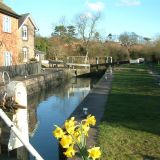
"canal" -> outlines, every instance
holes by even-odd
[[[98,79],[85,78],[73,78],[70,82],[66,82],[66,83],[58,87],[53,89],[52,88],[46,91],[44,91],[31,97],[28,97],[29,114],[30,142],[45,160],[59,160],[58,141],[53,137],[52,132],[54,129],[54,125],[59,125],[59,126],[63,125],[64,121],[67,119],[80,103],[86,96],[89,92],[92,87],[92,85],[96,83]],[[34,157],[30,156],[30,160],[34,159],[32,158]]]

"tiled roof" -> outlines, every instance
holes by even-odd
[[[9,7],[5,4],[2,2],[0,2],[0,12],[7,15],[12,16],[16,18],[19,18],[19,15],[15,12]]]
[[[22,25],[23,27],[23,25],[25,21],[25,20],[29,18],[31,22],[35,28],[35,30],[39,31],[38,30],[38,28],[34,20],[30,14],[31,13],[28,13],[20,15],[19,20],[19,25],[18,23],[19,29]]]
[[[19,27],[20,27],[28,16],[31,14],[27,13],[25,14],[20,15],[19,21],[19,25],[18,23]]]

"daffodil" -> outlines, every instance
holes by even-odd
[[[80,134],[78,130],[74,132],[72,136],[73,136],[76,141],[76,142],[80,143]]]
[[[62,138],[63,135],[64,137],[64,133],[65,134],[61,128],[56,126],[56,128],[53,132],[53,134],[57,139]]]
[[[90,128],[88,124],[84,124],[83,126],[82,124],[82,130],[84,134],[84,135],[88,136],[88,133]]]
[[[70,146],[66,151],[65,153],[64,151],[64,155],[66,155],[66,157],[71,158],[75,155],[76,151],[74,150],[73,146]]]
[[[98,158],[100,158],[101,154],[100,147],[94,147],[90,149],[88,149],[89,156],[88,157],[93,159],[94,160]]]
[[[69,135],[65,135],[61,138],[60,143],[61,144],[63,148],[69,148],[69,147],[73,142],[72,137]]]
[[[70,134],[73,134],[75,128],[75,124],[76,122],[74,117],[73,116],[70,120],[66,120],[65,123],[65,127],[66,131]]]
[[[100,158],[101,154],[100,147],[94,147],[90,149],[87,150],[86,141],[91,124],[93,127],[96,123],[96,121],[95,116],[89,115],[87,118],[78,123],[79,122],[76,122],[74,117],[73,117],[70,119],[65,121],[63,129],[57,126],[55,127],[57,128],[53,131],[53,135],[58,139],[59,139],[61,146],[67,150],[64,152],[63,152],[66,157],[71,158],[74,156],[75,156],[76,151],[74,150],[74,146],[75,147],[83,159],[88,160],[90,159],[95,160],[99,158]]]
[[[97,123],[96,122],[95,116],[88,115],[86,120],[86,124],[90,125],[94,125],[93,126]]]

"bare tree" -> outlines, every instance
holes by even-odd
[[[96,25],[98,21],[100,18],[100,13],[96,13],[96,15],[84,14],[79,15],[76,20],[77,27],[78,29],[78,33],[79,35],[82,40],[82,42],[83,46],[86,51],[85,59],[85,63],[87,62],[88,54],[89,54],[88,51],[89,43],[92,38],[94,35],[96,31],[95,30]]]

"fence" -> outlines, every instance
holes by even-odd
[[[6,71],[8,72],[10,77],[12,78],[16,76],[25,76],[33,74],[39,74],[41,71],[41,64],[37,62],[32,62],[34,63],[29,63],[17,65],[8,66],[4,66],[0,67],[0,72]]]

